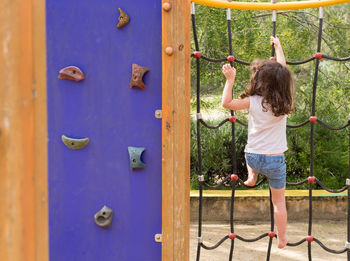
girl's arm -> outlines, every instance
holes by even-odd
[[[222,71],[226,78],[226,81],[225,86],[223,91],[222,102],[222,106],[227,109],[234,110],[239,110],[248,109],[250,104],[249,96],[243,99],[233,99],[233,89],[232,89],[234,84],[236,72],[235,68],[230,66],[230,64],[225,64],[222,69]]]
[[[276,37],[271,36],[270,41],[272,46],[273,44],[276,52],[276,58],[277,62],[278,62],[283,65],[286,66],[286,62],[282,47],[279,39]]]

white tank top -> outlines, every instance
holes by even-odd
[[[286,132],[286,115],[275,117],[271,110],[263,111],[262,102],[262,97],[255,95],[250,97],[250,104],[248,118],[248,142],[245,148],[245,152],[251,153],[262,154],[279,154],[285,152],[288,148],[287,149]]]

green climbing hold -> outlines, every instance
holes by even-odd
[[[136,168],[145,168],[146,166],[146,164],[142,162],[141,158],[142,154],[145,150],[145,148],[141,147],[128,147],[129,154],[130,158],[130,167],[132,170]]]

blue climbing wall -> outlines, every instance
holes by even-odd
[[[49,227],[50,261],[145,260],[161,260],[161,244],[154,241],[154,235],[161,232],[161,120],[155,118],[154,114],[156,110],[161,108],[161,1],[151,0],[117,1],[71,0],[46,0],[47,60],[48,145],[49,153]],[[148,67],[150,71],[143,77],[147,88],[143,90],[136,88],[130,89],[131,69],[133,63]],[[130,170],[128,146],[145,147],[143,159],[147,168]],[[115,210],[110,228],[99,228],[94,221],[94,214],[105,205]],[[58,73],[61,69],[71,65],[77,66],[85,73],[85,79],[80,82],[58,79]],[[83,150],[72,150],[65,146],[61,140],[62,135],[78,138],[89,137],[91,142]],[[119,14],[118,8],[124,10],[130,17],[130,23],[121,29],[116,28]]]

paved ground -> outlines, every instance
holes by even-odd
[[[318,221],[313,223],[313,235],[322,241],[328,247],[334,249],[343,249],[346,239],[347,226],[345,221]],[[247,243],[237,240],[235,242],[235,250],[233,260],[256,261],[262,261],[266,260],[266,254],[268,242],[268,238],[264,238],[259,241],[251,243]],[[296,247],[287,247],[284,249],[278,249],[276,245],[277,240],[274,240],[272,250],[271,261],[299,261],[308,260],[307,255],[307,244],[304,243]],[[229,232],[229,225],[225,224],[203,224],[203,242],[208,245],[213,245]],[[253,238],[261,234],[269,231],[270,225],[267,223],[237,223],[235,226],[235,233],[248,238]],[[228,260],[230,243],[228,239],[220,246],[214,250],[209,250],[201,249],[201,261],[224,261]],[[325,260],[330,261],[347,260],[346,253],[337,255],[329,253],[324,250],[314,241],[312,244],[312,260],[317,261]],[[296,242],[306,236],[307,232],[307,219],[305,223],[297,222],[288,222],[288,233],[291,242]],[[191,236],[191,242],[190,251],[191,261],[196,259],[197,235],[197,224],[193,223],[190,230]]]

